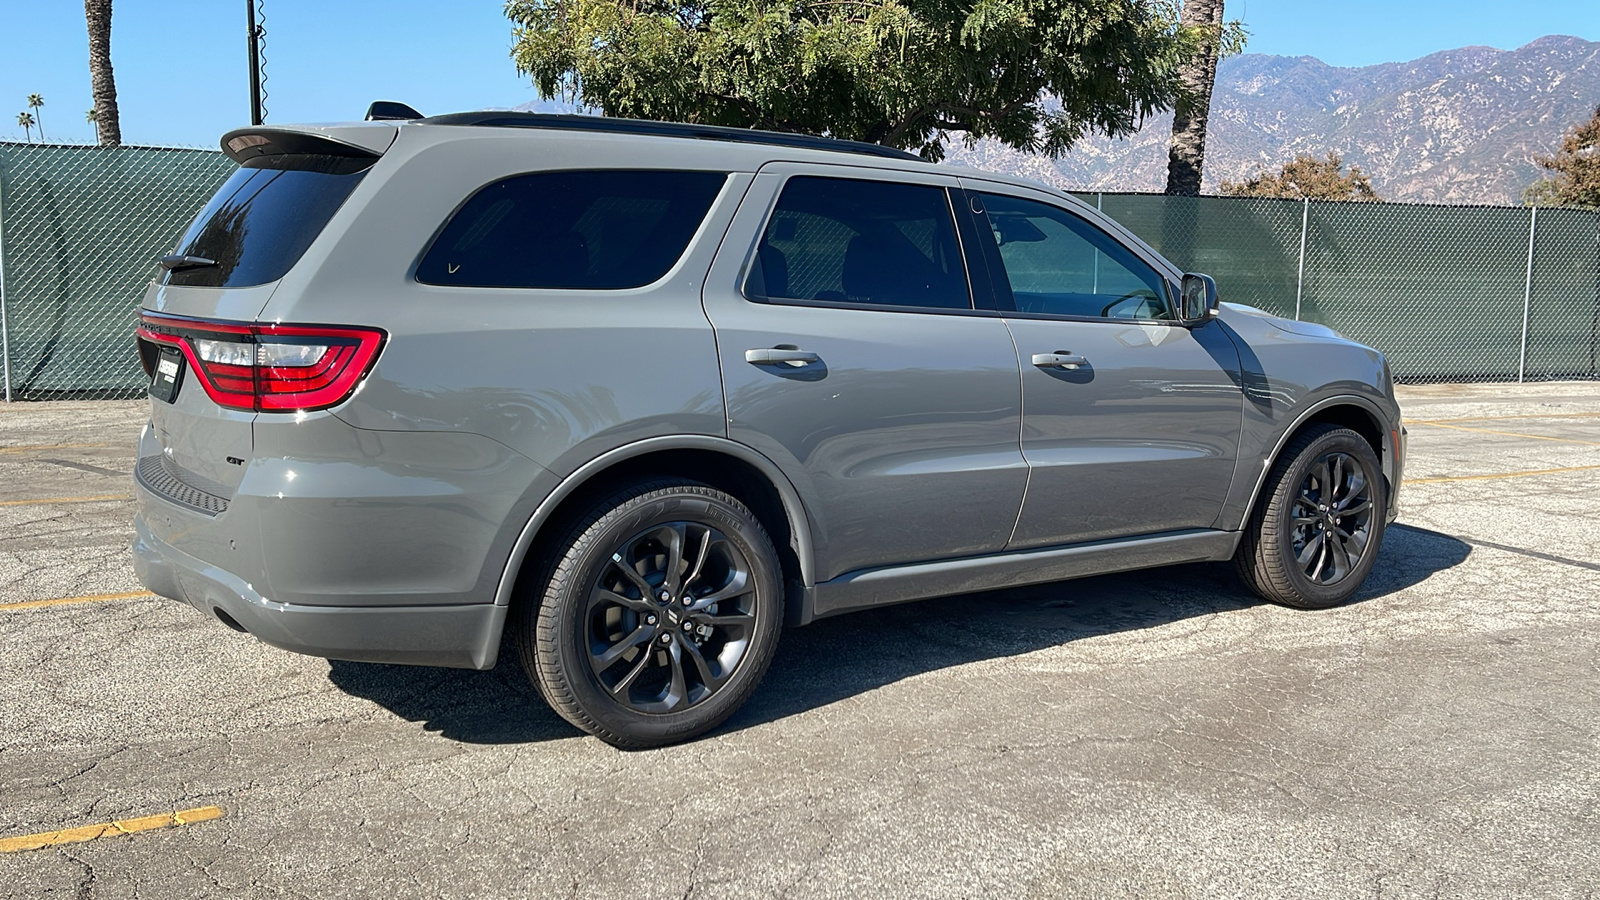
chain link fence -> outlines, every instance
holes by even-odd
[[[192,149],[42,145],[0,142],[0,302],[6,399],[78,399],[142,396],[147,384],[132,339],[137,310],[158,258],[169,252],[191,219],[237,166],[220,152]]]
[[[1600,211],[1470,207],[1089,193],[1077,195],[1127,226],[1181,267],[1214,275],[1225,300],[1256,306],[1279,315],[1322,323],[1385,352],[1399,379],[1414,382],[1600,379]],[[194,214],[235,168],[220,152],[190,149],[37,145],[0,142],[0,323],[7,399],[73,399],[140,396],[146,385],[131,338],[136,310],[158,257],[169,251]]]

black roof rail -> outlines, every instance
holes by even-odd
[[[497,127],[536,128],[716,140],[860,154],[900,160],[922,161],[918,155],[881,145],[809,135],[785,133],[731,127],[570,114],[554,114],[508,111],[482,111],[440,115],[421,119],[420,124]]]

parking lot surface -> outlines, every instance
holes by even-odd
[[[1247,597],[1224,565],[1190,566],[918,603],[838,618],[786,633],[766,682],[726,727],[690,745],[626,754],[580,734],[544,707],[507,654],[496,671],[473,672],[330,662],[265,647],[179,603],[143,595],[129,564],[131,468],[144,402],[0,404],[0,851],[0,897],[386,896],[402,897],[1591,897],[1600,887],[1600,383],[1407,387],[1402,395],[1412,442],[1400,517],[1358,602],[1327,612],[1290,611]],[[120,826],[33,839],[34,850],[16,838],[119,821]]]

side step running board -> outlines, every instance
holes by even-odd
[[[1193,530],[1054,547],[1038,548],[983,556],[854,571],[807,589],[796,624],[805,624],[814,619],[865,608],[962,593],[989,590],[1182,563],[1224,560],[1232,557],[1241,533],[1211,530]]]

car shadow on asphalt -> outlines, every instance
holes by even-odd
[[[1210,562],[923,601],[843,616],[785,632],[766,678],[749,701],[719,732],[737,731],[808,711],[920,674],[978,661],[1019,655],[1088,638],[1157,627],[1197,617],[1231,612],[1262,604],[1239,584],[1228,564]],[[346,693],[369,700],[444,737],[468,743],[531,743],[579,735],[540,699],[523,674],[510,644],[505,642],[496,669],[484,672],[333,661],[329,681]],[[1467,559],[1471,546],[1442,533],[1396,523],[1387,530],[1380,560],[1353,602],[1359,603],[1396,593]]]

